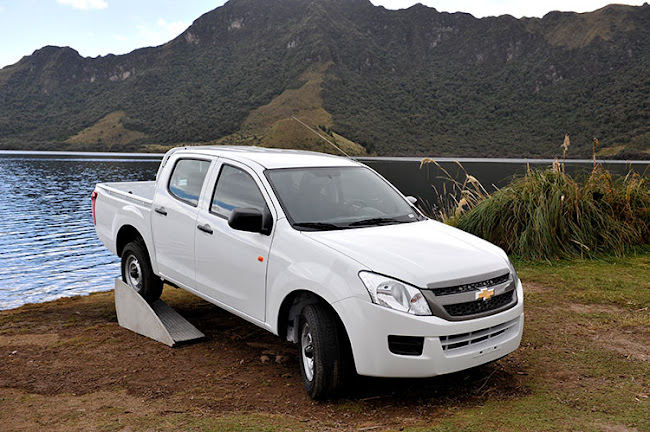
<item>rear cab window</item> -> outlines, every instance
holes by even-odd
[[[171,195],[183,202],[196,207],[198,204],[199,198],[205,178],[208,172],[210,165],[210,161],[195,159],[179,159],[175,165],[169,180],[168,190]]]

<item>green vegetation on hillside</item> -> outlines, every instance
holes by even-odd
[[[144,133],[130,130],[124,127],[125,113],[122,111],[117,111],[109,114],[90,127],[83,130],[74,136],[65,141],[65,143],[82,145],[86,145],[95,143],[105,145],[109,152],[114,144],[130,143],[143,140],[146,136]]]
[[[574,138],[574,156],[589,156],[592,137],[600,137],[603,157],[650,158],[650,73],[650,5],[636,7],[613,5],[588,14],[551,13],[541,19],[517,19],[507,16],[476,19],[466,14],[447,14],[419,5],[398,12],[373,6],[368,0],[231,0],[222,7],[204,15],[180,36],[161,47],[141,49],[126,55],[84,59],[71,48],[46,47],[0,71],[0,149],[109,149],[105,138],[85,132],[114,112],[124,112],[123,127],[135,133],[113,140],[109,150],[131,151],[150,145],[167,147],[183,143],[223,142],[312,148],[315,144],[289,120],[294,115],[315,120],[310,126],[322,124],[349,140],[350,149],[382,155],[489,156],[549,156],[557,151],[553,143],[567,132]]]
[[[286,90],[267,104],[251,112],[241,125],[240,131],[217,140],[215,144],[252,145],[266,147],[310,150],[328,153],[340,154],[336,147],[341,149],[347,154],[353,156],[359,156],[367,154],[365,148],[332,131],[332,115],[323,109],[322,100],[323,71],[327,69],[328,65],[324,65],[304,74],[301,79],[305,83],[299,88]]]

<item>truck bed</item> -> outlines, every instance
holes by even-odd
[[[102,183],[97,184],[95,191],[97,192],[95,204],[96,230],[99,238],[112,252],[117,254],[116,241],[118,233],[113,230],[125,225],[130,225],[136,229],[148,244],[152,244],[151,230],[149,217],[152,210],[154,195],[156,187],[155,181],[143,181],[141,182],[124,182]]]
[[[140,181],[136,182],[123,182],[101,183],[96,186],[103,188],[108,194],[117,195],[127,199],[132,198],[137,202],[141,204],[152,204],[154,195],[156,182],[154,181]]]

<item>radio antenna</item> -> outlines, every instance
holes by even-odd
[[[347,157],[350,159],[352,159],[348,154],[335,144],[331,141],[312,128],[296,117],[292,115],[292,119],[293,119],[298,122],[312,132],[342,153]]]

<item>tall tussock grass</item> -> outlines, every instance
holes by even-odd
[[[477,204],[490,196],[490,194],[476,178],[468,173],[462,165],[457,160],[455,163],[463,174],[463,180],[460,181],[441,165],[433,159],[429,158],[423,158],[419,167],[429,164],[435,165],[445,175],[441,178],[445,180],[440,191],[432,184],[438,198],[438,203],[433,205],[428,202],[420,204],[422,210],[431,217],[450,225],[457,225],[459,218],[468,210],[474,208]]]
[[[650,244],[650,189],[646,180],[632,171],[625,177],[615,177],[603,167],[595,163],[591,174],[584,179],[576,180],[564,172],[564,164],[556,163],[551,169],[535,170],[529,168],[525,176],[514,180],[510,185],[478,199],[468,208],[449,207],[446,214],[439,218],[502,247],[507,252],[525,259],[538,260],[553,260],[609,254],[622,255],[631,246]]]

